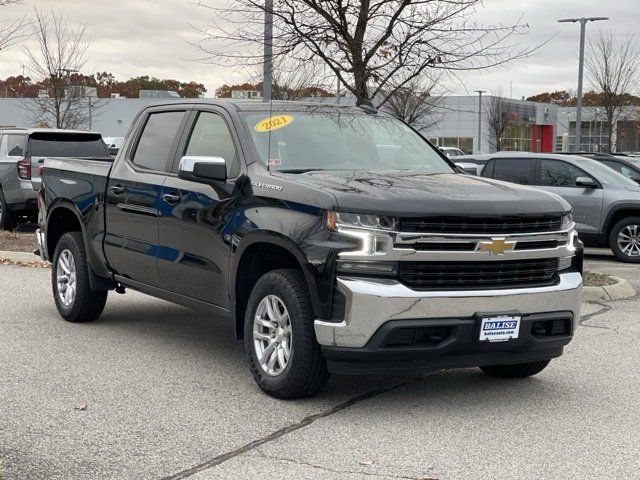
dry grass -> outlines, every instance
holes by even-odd
[[[584,272],[583,277],[584,282],[585,286],[607,286],[612,285],[617,283],[617,281],[608,275],[599,273],[589,272]]]

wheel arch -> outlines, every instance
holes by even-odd
[[[607,240],[614,225],[624,218],[632,216],[640,216],[640,204],[630,203],[620,203],[622,204],[617,204],[608,211],[603,227],[603,234]]]
[[[48,259],[52,261],[56,247],[60,239],[65,233],[77,231],[81,233],[89,267],[89,276],[92,290],[108,290],[114,288],[115,284],[112,279],[97,275],[95,263],[98,261],[93,256],[89,246],[86,229],[80,213],[72,202],[60,200],[48,209],[46,220],[46,254]]]
[[[320,301],[317,294],[317,281],[312,268],[304,253],[294,241],[284,235],[273,232],[251,232],[245,236],[241,244],[234,253],[230,272],[229,285],[232,315],[235,320],[235,332],[238,339],[242,338],[244,326],[244,315],[250,293],[258,279],[269,271],[285,268],[294,268],[302,271],[311,301],[314,315],[320,310]]]

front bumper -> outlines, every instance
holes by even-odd
[[[556,357],[562,353],[562,349],[571,339],[579,317],[582,283],[582,277],[577,271],[560,274],[558,284],[551,286],[518,289],[463,291],[415,291],[394,280],[351,278],[337,278],[337,287],[346,297],[345,320],[339,323],[315,320],[315,334],[329,363],[330,370],[345,373],[365,373],[369,371],[417,369],[490,365],[498,363],[520,363]],[[479,316],[511,313],[523,315],[519,339],[503,343],[481,343],[477,341]],[[426,329],[443,327],[448,334],[439,342],[405,346],[388,346],[392,333],[404,328]],[[562,334],[547,337],[534,335],[531,330],[535,322],[556,321],[566,322],[567,327]]]

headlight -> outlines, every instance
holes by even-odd
[[[568,228],[573,222],[573,217],[571,211],[570,213],[564,214],[562,217],[561,224],[561,228],[564,229]]]
[[[326,223],[328,228],[333,231],[337,231],[340,227],[353,228],[378,229],[388,231],[393,231],[396,227],[396,219],[389,216],[379,216],[366,214],[362,214],[328,211],[326,218]]]

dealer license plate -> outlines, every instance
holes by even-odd
[[[481,341],[496,342],[503,342],[518,338],[521,320],[521,316],[502,315],[504,316],[487,317],[481,318],[481,324],[479,340]]]

